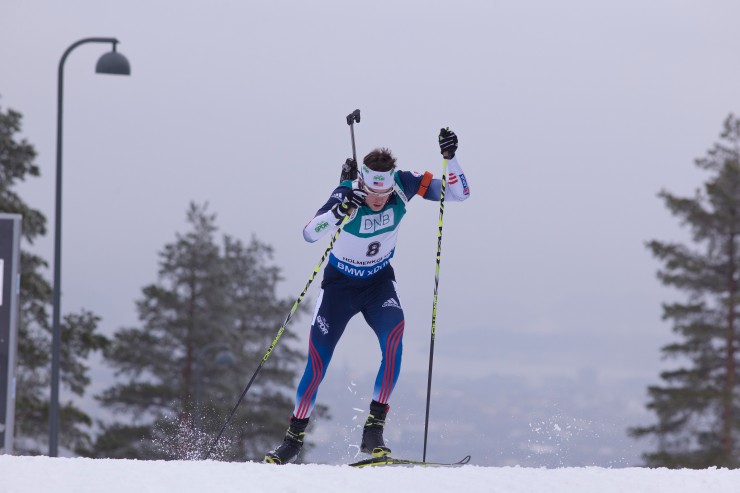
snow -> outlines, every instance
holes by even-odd
[[[740,484],[740,470],[715,469],[695,470],[680,470],[633,468],[612,469],[596,467],[547,469],[543,468],[466,466],[458,468],[389,467],[370,469],[357,469],[344,465],[294,465],[278,466],[256,463],[230,463],[210,461],[152,461],[14,456],[0,456],[0,493],[131,493],[160,492],[261,493],[284,492],[317,493],[346,492],[359,493],[418,492],[431,493],[456,491],[498,493],[615,493],[619,492],[640,493],[736,493]]]

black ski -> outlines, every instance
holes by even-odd
[[[454,463],[443,463],[419,461],[393,458],[389,456],[379,457],[375,458],[375,457],[357,462],[349,464],[352,467],[356,467],[360,468],[365,467],[390,466],[408,466],[431,467],[459,467],[468,464],[471,459],[470,454],[459,461]]]

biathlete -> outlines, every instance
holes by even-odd
[[[408,202],[418,195],[428,200],[440,201],[442,181],[428,172],[422,174],[396,169],[396,160],[387,148],[374,149],[364,158],[357,177],[357,166],[352,174],[343,173],[343,181],[303,230],[305,241],[314,242],[343,224],[344,229],[335,243],[325,270],[311,325],[307,364],[297,389],[295,406],[285,438],[279,446],[265,455],[265,462],[284,465],[295,460],[301,449],[306,429],[316,399],[319,386],[326,374],[333,352],[349,321],[354,315],[361,313],[378,338],[382,356],[374,387],[369,415],[363,428],[361,451],[379,457],[391,454],[383,439],[383,429],[389,408],[388,403],[400,372],[404,326],[404,315],[396,289],[394,272],[390,262],[394,254],[400,222],[405,215]],[[449,160],[445,200],[464,201],[471,195],[466,178],[455,155],[458,144],[458,137],[449,128],[440,130],[439,143],[443,157]]]

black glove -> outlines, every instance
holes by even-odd
[[[458,138],[454,132],[449,130],[449,127],[440,129],[439,142],[440,148],[442,155],[448,159],[452,159],[456,152],[458,145]]]
[[[334,206],[331,210],[334,215],[338,220],[342,220],[346,216],[351,213],[353,208],[358,208],[365,204],[365,200],[367,196],[366,192],[358,188],[355,188],[347,192],[342,201]]]
[[[358,169],[356,161],[352,158],[348,158],[342,166],[342,171],[340,177],[340,182],[348,180],[353,181],[357,179],[358,173]]]

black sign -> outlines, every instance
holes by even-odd
[[[11,454],[13,445],[13,433],[15,405],[15,387],[18,309],[19,271],[19,246],[21,222],[21,216],[12,214],[0,214],[0,454]]]

